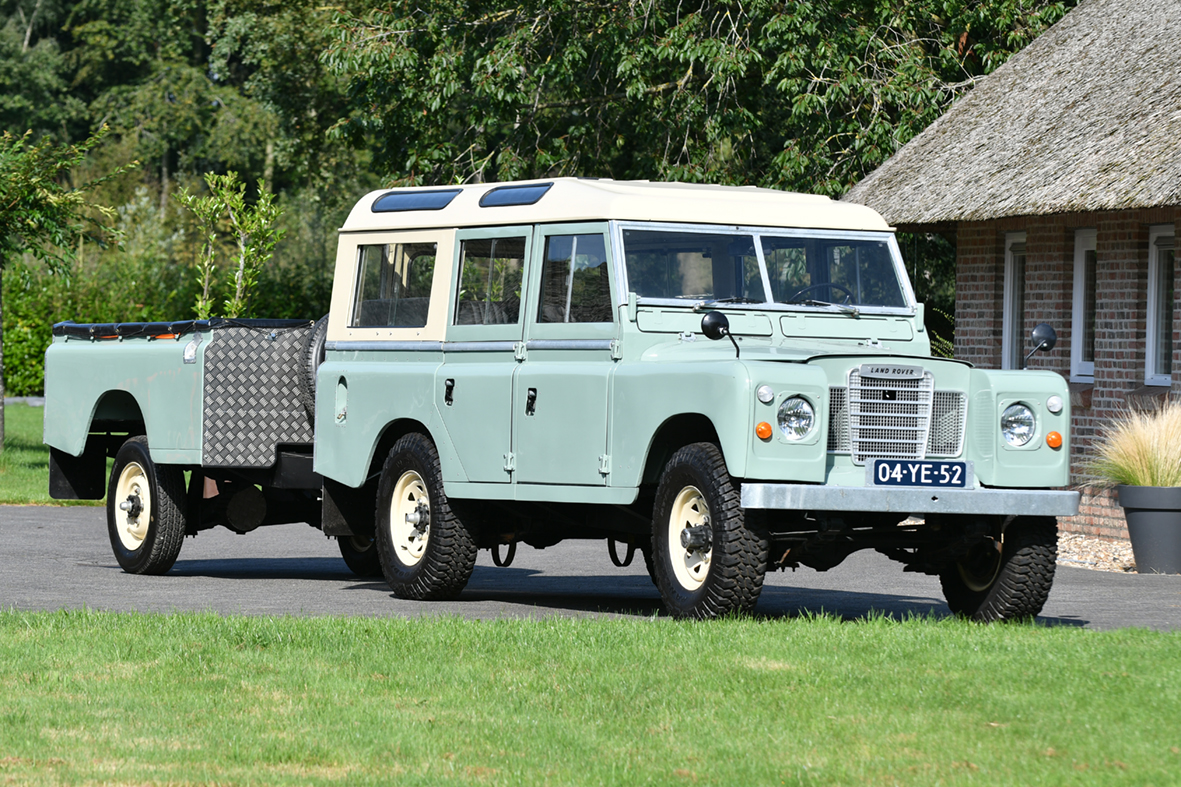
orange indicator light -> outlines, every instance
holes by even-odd
[[[756,427],[756,433],[758,437],[764,440],[768,440],[772,435],[772,428],[770,424],[766,422],[760,422]]]
[[[1051,431],[1046,436],[1046,444],[1053,449],[1057,449],[1061,447],[1063,443],[1063,439],[1061,434],[1055,431]]]

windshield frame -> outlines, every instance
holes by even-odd
[[[613,244],[618,251],[614,256],[617,280],[620,284],[620,305],[627,305],[630,294],[626,265],[626,251],[623,234],[624,230],[677,231],[707,234],[748,234],[752,236],[763,286],[764,297],[769,297],[772,290],[761,241],[762,236],[814,239],[841,239],[886,242],[895,274],[899,282],[905,302],[904,306],[855,305],[858,313],[913,316],[917,310],[917,301],[902,260],[895,233],[891,231],[849,230],[838,229],[826,230],[778,227],[613,220],[609,224]],[[718,303],[710,308],[783,312],[848,313],[848,307],[837,304],[827,305],[765,301],[761,303]],[[670,306],[693,309],[710,304],[710,300],[693,300],[637,296],[637,305]]]

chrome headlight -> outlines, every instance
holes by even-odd
[[[1030,408],[1023,404],[1013,404],[1003,411],[1000,422],[1001,430],[1004,437],[1010,445],[1018,447],[1027,444],[1034,436],[1036,429],[1036,420],[1034,414]]]
[[[777,417],[779,427],[786,439],[794,441],[802,439],[811,432],[815,424],[815,416],[814,409],[808,401],[801,397],[796,396],[785,399],[779,406]]]

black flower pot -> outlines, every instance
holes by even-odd
[[[1181,573],[1181,487],[1147,487],[1122,485],[1117,487],[1118,500],[1124,509],[1128,529],[1138,573],[1153,573],[1176,574]]]

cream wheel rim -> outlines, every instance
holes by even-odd
[[[130,462],[122,470],[117,481],[114,504],[116,512],[117,532],[122,545],[131,552],[141,547],[148,533],[152,512],[151,505],[150,482],[144,469],[138,462]]]
[[[425,552],[430,533],[430,502],[427,487],[422,477],[416,471],[408,470],[402,474],[396,483],[390,505],[390,534],[394,553],[399,562],[407,566],[415,566],[420,562]]]
[[[994,542],[995,556],[995,562],[983,572],[978,574],[966,567],[963,562],[957,562],[956,567],[966,587],[973,592],[980,593],[989,590],[995,582],[1000,572],[1003,547],[1003,534],[1000,539]]]
[[[672,504],[667,535],[669,553],[674,574],[679,584],[690,592],[698,590],[707,579],[712,558],[712,546],[701,548],[685,548],[681,542],[681,533],[687,528],[710,525],[710,513],[704,497],[697,487],[687,486],[679,492]]]

